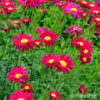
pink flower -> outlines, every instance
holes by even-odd
[[[90,9],[90,13],[94,15],[100,15],[100,8],[96,7]]]
[[[33,91],[32,86],[30,84],[26,83],[27,84],[21,84],[21,88],[24,90],[22,91],[29,92]]]
[[[25,76],[28,75],[27,70],[27,69],[22,66],[17,66],[13,68],[12,68],[8,74],[8,79],[10,79],[12,83],[13,82],[20,82],[21,83],[27,81],[25,80],[30,78]]]
[[[59,92],[57,91],[50,91],[48,95],[49,95],[50,99],[52,99],[56,100],[60,98],[61,98],[61,96]]]
[[[25,17],[20,20],[23,24],[26,24],[32,22],[32,20],[26,17]]]
[[[32,36],[20,33],[18,35],[13,38],[13,44],[16,48],[16,49],[24,51],[25,50],[33,49],[33,45],[34,39],[32,39]]]
[[[74,25],[70,26],[65,30],[65,33],[67,33],[71,35],[72,36],[76,34],[77,35],[81,35],[83,31],[82,29]]]
[[[80,57],[79,58],[81,62],[81,64],[86,64],[91,62],[91,60],[92,60],[90,55],[86,55],[82,54],[78,56]]]
[[[60,2],[56,2],[55,5],[60,8],[60,7],[64,7],[68,5],[67,4],[65,1],[58,1]]]
[[[42,64],[46,65],[48,68],[52,69],[52,66],[56,65],[56,64],[58,60],[56,59],[58,59],[58,55],[54,54],[49,54],[45,56],[42,58]]]
[[[64,6],[63,12],[64,10],[65,14],[70,14],[70,13],[75,17],[73,18],[78,18],[80,12],[82,12],[82,8],[78,7],[80,6],[74,3],[70,2],[70,4],[69,2],[65,8]]]
[[[32,93],[26,92],[19,90],[21,91],[16,91],[11,94],[8,99],[9,100],[34,100],[34,99],[32,95]]]

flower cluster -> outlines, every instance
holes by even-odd
[[[39,7],[43,5],[44,3],[48,3],[48,0],[18,0],[18,3],[24,6],[25,7]]]
[[[81,37],[76,37],[78,38],[73,39],[71,45],[72,46],[76,46],[77,50],[78,48],[80,52],[79,58],[81,62],[81,64],[86,64],[91,62],[91,58],[92,48],[92,43],[87,40],[85,40],[85,39]]]
[[[73,68],[73,64],[74,66],[73,60],[69,57],[71,56],[65,55],[61,55],[53,54],[49,54],[45,56],[42,58],[42,64],[46,65],[48,69],[49,68],[52,69],[53,67],[57,69],[57,71],[62,71],[60,72],[68,73],[70,69],[71,71]]]
[[[8,74],[7,78],[12,82],[19,82],[21,86],[20,86],[22,90],[20,90],[16,91],[9,96],[8,100],[34,100],[33,95],[32,97],[32,92],[33,90],[31,85],[27,83],[23,83],[27,81],[25,80],[30,78],[26,76],[28,75],[27,69],[22,66],[17,66],[13,68],[12,68]]]
[[[14,11],[16,11],[17,10],[15,5],[13,1],[11,0],[1,0],[0,6],[2,7],[2,11],[1,9],[0,14],[6,14],[4,13],[10,14]]]
[[[44,28],[44,27],[40,28],[37,28],[35,32],[39,32],[40,34],[39,35],[39,39],[32,39],[32,36],[21,33],[20,33],[16,36],[13,38],[13,44],[16,48],[16,49],[24,51],[24,50],[28,50],[27,51],[31,49],[33,49],[33,47],[37,46],[38,47],[42,45],[43,44],[47,46],[55,45],[58,39],[58,35],[55,33],[49,30]]]

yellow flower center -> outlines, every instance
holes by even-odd
[[[39,45],[41,43],[37,41],[36,43],[35,41],[36,45]]]
[[[77,42],[77,44],[80,44],[78,45],[83,46],[83,42]]]
[[[92,11],[97,14],[100,12],[97,10]]]
[[[47,62],[52,63],[54,62],[54,59],[51,59]]]
[[[16,74],[15,77],[17,78],[19,78],[23,75],[19,74]]]
[[[83,58],[83,61],[86,62],[87,60],[87,58]]]
[[[76,30],[78,28],[73,28],[73,30]]]
[[[90,7],[94,7],[95,5],[94,4],[90,4]]]
[[[14,20],[14,21],[12,22],[16,24],[20,22],[16,20]]]
[[[88,53],[88,50],[86,49],[85,48],[84,53]]]
[[[61,60],[60,63],[63,67],[66,67],[67,65],[67,63],[63,60]]]
[[[82,1],[83,4],[87,4],[87,2],[86,1]]]
[[[51,95],[52,97],[56,97],[56,94],[52,93]]]
[[[13,10],[13,8],[12,7],[8,7],[8,10]]]
[[[26,90],[31,88],[29,86],[25,86],[24,89]]]
[[[22,98],[18,98],[20,99],[16,99],[19,100],[26,100]]]
[[[49,36],[47,36],[43,39],[47,40],[51,40],[51,37]]]
[[[96,18],[97,21],[100,21],[100,18]]]
[[[71,8],[71,11],[76,12],[78,10],[75,8]]]
[[[28,39],[23,39],[22,38],[21,43],[28,43]]]
[[[11,3],[6,2],[8,3],[5,3],[5,5],[9,5]]]
[[[83,16],[86,16],[86,13],[83,13]]]

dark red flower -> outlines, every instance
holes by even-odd
[[[84,85],[80,85],[79,88],[79,92],[83,94],[87,94],[87,88],[84,87]]]

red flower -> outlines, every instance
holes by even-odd
[[[100,8],[96,7],[95,7],[91,9],[90,8],[90,13],[94,15],[100,15]]]
[[[39,37],[46,46],[48,46],[55,45],[58,39],[58,34],[55,33],[49,30],[45,29],[44,32],[44,33],[39,34]]]
[[[92,48],[88,48],[84,47],[86,48],[81,48],[80,51],[81,54],[84,55],[91,55],[92,51]]]
[[[32,39],[32,36],[20,33],[18,34],[20,35],[15,36],[13,39],[13,45],[15,45],[16,49],[24,51],[24,50],[28,50],[33,48],[33,45],[34,39]]]
[[[85,17],[89,16],[89,12],[82,11],[82,12],[79,13],[79,14],[81,18],[85,18]]]
[[[81,64],[86,64],[91,62],[91,57],[92,56],[88,55],[81,54],[79,57],[79,58],[81,62]]]
[[[17,66],[13,68],[12,68],[8,74],[8,79],[10,79],[12,83],[13,82],[20,82],[21,83],[27,81],[25,80],[30,78],[25,76],[28,75],[27,70],[27,69],[22,66]]]
[[[72,40],[72,44],[70,45],[75,46],[78,48],[82,48],[86,47],[91,48],[92,47],[92,43],[87,40],[85,40],[85,39],[81,37],[78,37]]]
[[[73,69],[73,64],[74,66],[73,60],[69,57],[71,56],[63,55],[59,55],[59,58],[56,64],[57,71],[58,70],[62,72],[66,73],[70,72],[68,71],[71,70]]]
[[[97,7],[96,6],[96,4],[94,3],[90,3],[89,1],[88,6],[89,9]]]
[[[5,13],[10,14],[14,11],[16,11],[16,6],[14,5],[8,5],[3,8],[5,12]]]
[[[92,23],[94,23],[97,25],[95,26],[100,28],[100,16],[93,16],[90,21],[90,25]]]
[[[5,31],[10,31],[10,28],[6,27],[5,27],[1,29]]]
[[[37,27],[35,31],[34,32],[39,33],[43,33],[47,30],[46,29],[45,27]]]
[[[21,91],[16,91],[11,94],[8,99],[9,100],[34,100],[34,99],[32,95],[32,93],[26,92],[19,90]]]
[[[33,44],[33,46],[37,46],[38,47],[42,46],[42,42],[41,39],[34,39]]]
[[[20,20],[23,24],[24,24],[32,22],[32,20],[26,17],[25,17]]]
[[[27,83],[26,84],[22,84],[21,87],[23,90],[23,91],[27,92],[25,91],[30,92],[33,90],[31,85]]]
[[[61,98],[61,96],[59,92],[57,91],[50,91],[48,95],[49,95],[50,99],[52,99],[56,100],[60,98]]]
[[[56,63],[58,58],[58,55],[54,54],[49,54],[45,56],[42,58],[42,64],[46,65],[47,67],[48,65],[48,68],[52,69],[52,65],[53,67]]]
[[[79,90],[79,92],[83,94],[87,94],[86,90],[88,89],[83,86],[85,85],[80,85]]]
[[[5,7],[6,6],[10,5],[14,5],[14,2],[11,0],[2,0],[1,2],[1,6]]]
[[[84,7],[88,7],[88,2],[85,0],[79,0],[79,4],[83,6]]]
[[[65,1],[58,1],[60,2],[56,2],[55,5],[60,8],[60,7],[64,7],[68,5],[67,4]]]

